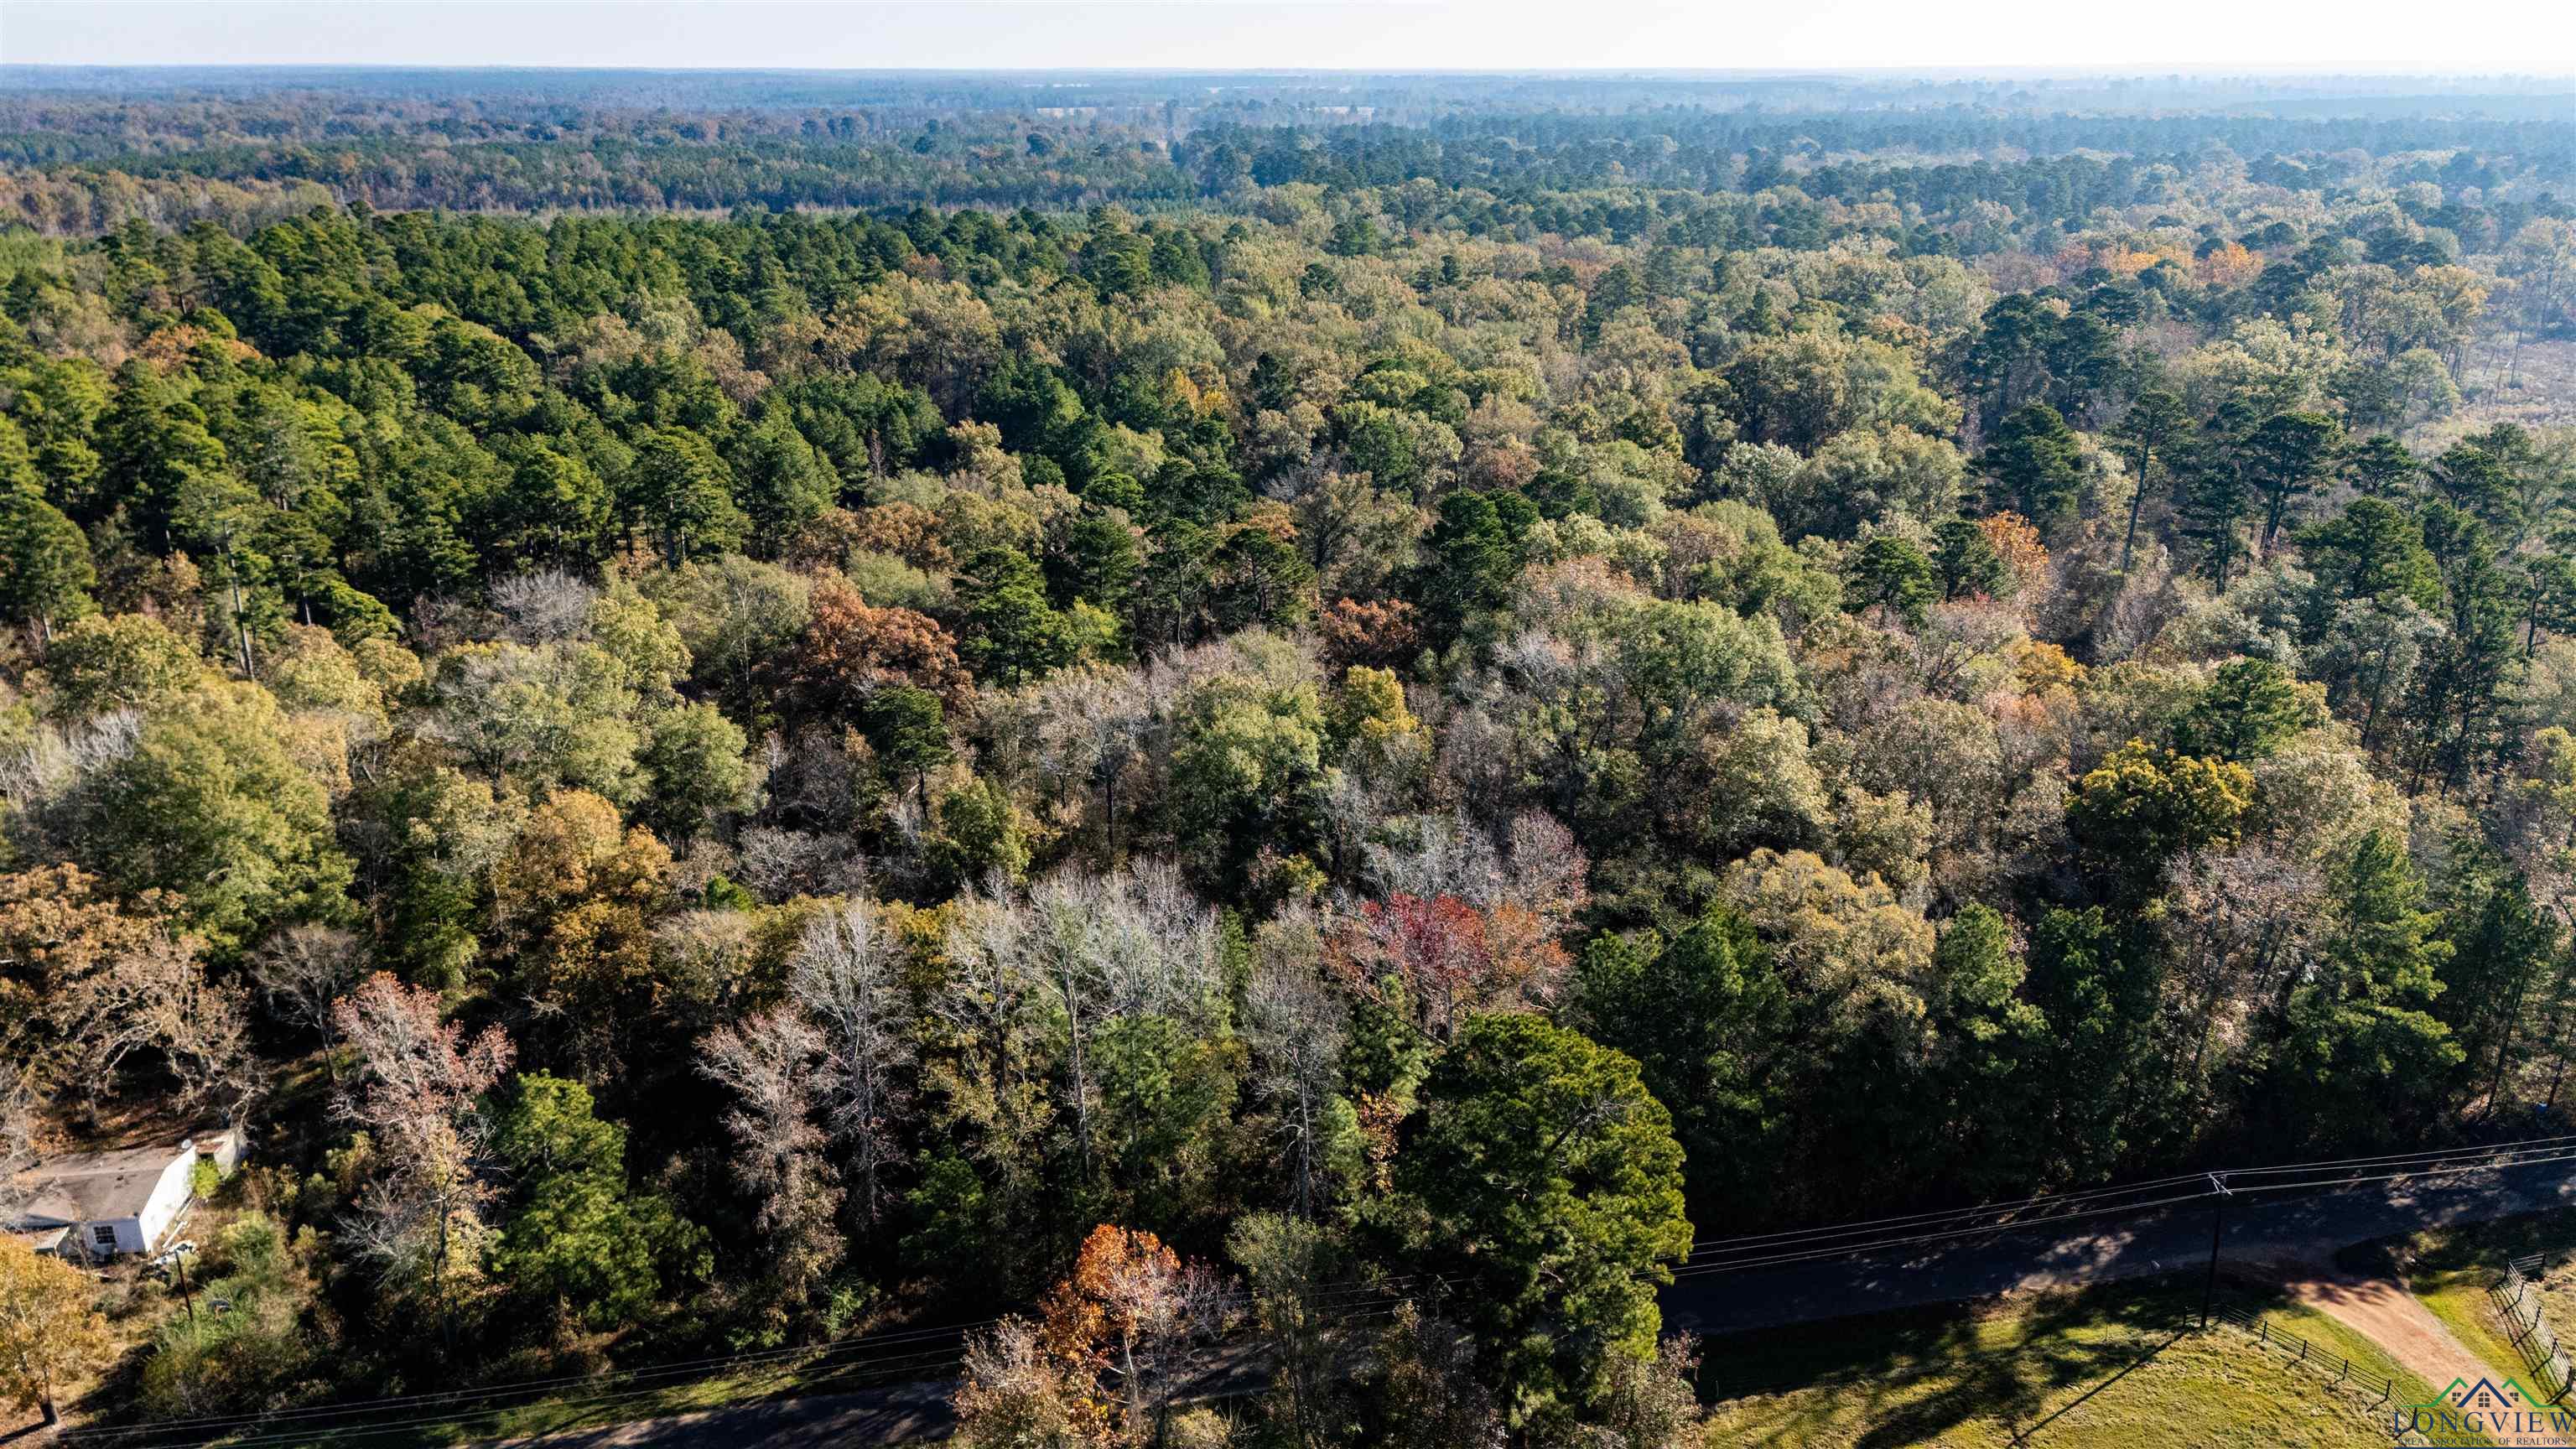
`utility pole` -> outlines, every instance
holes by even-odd
[[[193,1329],[196,1321],[193,1300],[193,1293],[188,1279],[187,1264],[188,1254],[177,1254],[173,1260],[177,1275],[177,1282],[185,1303],[190,1324]]]
[[[2224,1219],[2224,1205],[2231,1194],[2225,1183],[2223,1173],[2208,1174],[2214,1201],[2212,1243],[2200,1319],[2201,1327],[2205,1329],[2209,1324],[2212,1313]]]

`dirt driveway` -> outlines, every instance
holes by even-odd
[[[2363,1278],[2301,1264],[2282,1266],[2282,1282],[2295,1301],[2324,1314],[2365,1337],[2438,1391],[2456,1381],[2495,1377],[2504,1369],[2484,1363],[2413,1295],[2389,1279]],[[2553,1433],[2509,1435],[2489,1434],[2499,1444],[2523,1446],[2565,1446],[2569,1438]]]

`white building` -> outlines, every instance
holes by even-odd
[[[63,1156],[43,1161],[12,1183],[21,1205],[6,1226],[41,1251],[76,1260],[99,1259],[158,1250],[184,1220],[193,1201],[192,1172],[198,1160],[211,1160],[228,1173],[241,1159],[241,1138],[237,1129],[199,1135],[172,1146],[151,1146]]]

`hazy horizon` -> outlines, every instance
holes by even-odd
[[[1954,13],[1871,0],[1831,0],[1798,9],[1695,6],[1640,0],[1586,6],[1574,25],[1562,7],[1525,0],[1365,4],[1230,0],[1161,4],[1012,0],[1007,3],[782,3],[778,0],[565,0],[519,5],[364,0],[334,5],[203,0],[26,0],[0,10],[0,61],[14,66],[185,67],[276,66],[833,72],[1066,72],[1749,75],[1823,73],[1917,76],[2163,75],[2561,78],[2576,70],[2576,22],[2563,7],[2495,0],[2451,7],[2439,28],[2392,0],[2252,8],[2216,0],[2180,0],[2157,11],[2151,28],[2128,15],[2009,0],[1963,24]],[[2497,68],[2497,35],[2515,35],[2514,55],[2557,58],[2558,71]]]

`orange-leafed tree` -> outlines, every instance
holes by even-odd
[[[1190,1383],[1205,1349],[1224,1326],[1227,1298],[1220,1278],[1204,1264],[1184,1261],[1152,1233],[1101,1224],[1086,1239],[1070,1276],[1057,1285],[1044,1303],[1044,1332],[1051,1349],[1081,1378],[1097,1387],[1094,1397],[1110,1407],[1124,1440],[1133,1443],[1151,1442],[1167,1418],[1174,1398]]]
[[[869,606],[854,586],[828,576],[813,589],[809,621],[782,682],[796,709],[812,717],[837,719],[855,716],[880,689],[901,684],[938,694],[953,707],[971,688],[971,678],[961,664],[953,637],[935,620],[910,608]]]
[[[1221,1279],[1204,1264],[1184,1261],[1152,1233],[1101,1224],[1085,1240],[1071,1273],[1043,1300],[1041,1321],[1007,1318],[991,1333],[970,1345],[956,1405],[959,1443],[976,1448],[1108,1449],[1160,1442],[1174,1402],[1202,1369],[1204,1355],[1227,1326],[1232,1298]]]
[[[2045,582],[2049,554],[2035,525],[2018,513],[2007,511],[1988,516],[1976,522],[1979,532],[2002,564],[2015,591],[2033,588]]]

